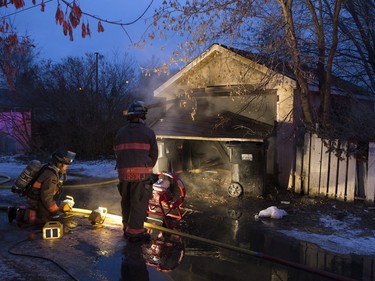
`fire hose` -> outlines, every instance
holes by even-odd
[[[5,178],[5,179],[0,181],[0,184],[2,184],[10,181],[11,179],[11,177],[4,175],[0,175],[0,178]]]
[[[213,245],[219,247],[224,248],[265,260],[272,262],[277,263],[309,272],[322,276],[330,278],[334,280],[345,281],[353,281],[353,279],[348,278],[336,275],[336,274],[321,270],[312,268],[307,266],[271,256],[267,255],[263,253],[250,250],[223,243],[217,241],[211,240],[201,237],[189,234],[180,232],[175,230],[152,224],[145,222],[144,224],[145,228],[152,229],[176,235],[190,239],[196,240],[205,243]],[[118,179],[112,180],[96,183],[73,185],[64,185],[64,187],[73,188],[97,187],[98,186],[112,185],[117,183]],[[73,208],[72,213],[90,214],[92,210]],[[121,216],[107,214],[107,216],[112,216],[121,223]],[[4,183],[10,180],[10,178],[2,175],[0,177],[6,178],[0,184]],[[3,189],[10,189],[12,186],[0,186],[0,190]],[[0,206],[0,210],[8,208],[6,207]]]
[[[339,281],[356,281],[353,279],[337,275],[333,273],[312,268],[305,265],[300,264],[296,263],[283,259],[267,255],[261,252],[251,251],[253,250],[246,249],[223,243],[216,241],[193,235],[166,228],[161,226],[152,224],[145,222],[145,228],[152,229],[176,235],[190,239],[196,240],[205,243],[213,245],[219,247],[227,249],[251,256],[287,266],[302,270],[308,272],[333,279]]]
[[[267,255],[261,252],[258,252],[238,247],[220,242],[208,239],[194,235],[186,233],[181,232],[176,230],[145,222],[144,223],[144,227],[148,229],[158,230],[159,231],[198,241],[218,247],[227,249],[258,258],[266,260],[272,262],[295,268],[302,270],[338,281],[356,281],[353,279],[345,277],[329,272],[317,269],[312,268],[302,264],[296,263],[283,259]],[[73,213],[84,214],[89,214],[93,211],[87,209],[73,208],[72,211]],[[110,214],[106,214],[121,223],[122,220],[121,216]]]
[[[323,277],[331,278],[332,280],[343,281],[354,281],[356,280],[346,277],[342,276],[329,272],[317,269],[312,268],[308,266],[286,260],[268,255],[261,252],[254,251],[247,249],[242,248],[227,244],[217,241],[182,232],[157,225],[145,222],[144,227],[148,229],[152,229],[190,239],[198,241],[215,246],[222,248],[227,249],[251,256],[257,258],[262,259],[301,270],[322,276]],[[72,208],[72,213],[75,214],[87,215],[91,214],[92,210],[77,208]],[[112,214],[105,215],[115,220],[120,224],[122,220],[121,216]],[[0,210],[7,210],[8,206],[0,206]]]
[[[27,257],[40,259],[48,261],[54,264],[58,267],[70,277],[71,277],[71,279],[75,281],[79,281],[80,280],[73,275],[66,269],[58,263],[52,259],[45,257],[37,255],[28,254],[24,253],[19,253],[14,251],[14,248],[21,244],[22,243],[29,241],[29,239],[25,239],[25,240],[20,241],[15,244],[8,249],[8,253],[13,254],[11,255],[22,256]]]

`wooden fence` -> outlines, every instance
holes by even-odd
[[[294,176],[294,190],[296,193],[314,196],[321,196],[351,202],[357,199],[361,199],[373,205],[375,197],[375,143],[369,143],[369,153],[367,162],[358,161],[352,156],[342,155],[338,158],[334,152],[328,152],[327,147],[323,144],[322,140],[313,134],[305,134],[304,148],[297,148],[296,155],[296,163]],[[346,152],[347,144],[342,144],[342,147]]]

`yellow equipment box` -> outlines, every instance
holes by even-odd
[[[43,228],[43,239],[52,239],[61,238],[63,235],[63,226],[60,222],[56,221],[50,221],[45,224]]]

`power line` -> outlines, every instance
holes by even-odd
[[[82,14],[97,20],[116,25],[125,26],[131,25],[137,22],[145,15],[152,5],[154,1],[155,0],[151,0],[148,5],[142,13],[135,20],[125,23],[108,20],[102,18],[98,16],[93,15],[89,13],[82,11]],[[20,13],[37,7],[41,6],[41,2],[40,4],[36,4],[30,7],[19,10],[7,15],[2,16],[4,17],[9,17]],[[62,0],[63,3],[70,8],[72,8],[72,5],[66,1]],[[48,0],[43,3],[48,3],[53,1],[55,0]]]
[[[125,23],[107,20],[102,18],[83,11],[82,10],[82,14],[88,17],[90,17],[96,20],[105,22],[110,24],[119,25],[120,25],[130,41],[132,44],[132,40],[130,36],[126,30],[125,31],[125,26],[128,26],[133,24],[137,22],[145,15],[152,5],[154,1],[155,0],[151,0],[148,5],[140,15],[135,20]],[[37,7],[41,6],[41,2],[40,4],[36,4],[30,7],[19,10],[7,15],[2,16],[4,17],[10,17]],[[68,7],[72,9],[72,8],[71,4],[64,0],[61,1]],[[48,3],[53,1],[55,0],[48,0],[43,3]]]
[[[40,4],[36,4],[27,8],[24,8],[20,10],[18,10],[10,14],[2,16],[5,17],[9,17],[20,13],[31,9],[35,8],[39,6],[41,6],[41,2]],[[43,3],[48,3],[53,1],[55,0],[48,0]]]

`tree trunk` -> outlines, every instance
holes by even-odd
[[[309,95],[308,82],[304,75],[302,68],[301,63],[297,41],[292,13],[292,0],[282,1],[284,0],[278,0],[282,9],[282,11],[286,24],[286,39],[290,48],[294,64],[294,72],[296,76],[297,84],[300,91],[301,99],[301,104],[304,120],[305,125],[309,128],[313,128],[314,122],[311,108],[309,100]]]

